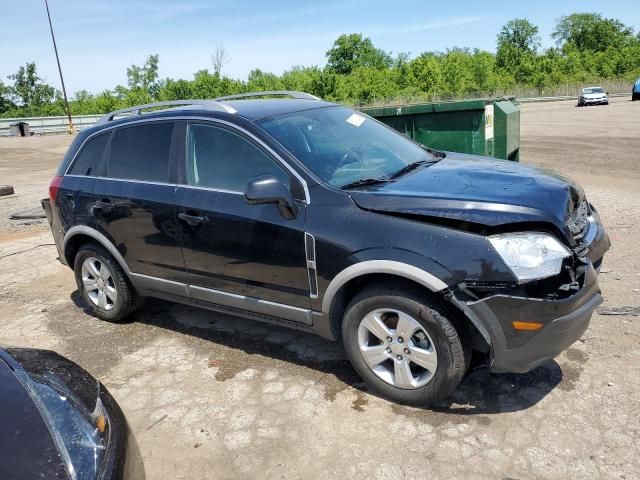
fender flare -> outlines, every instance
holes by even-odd
[[[130,279],[131,277],[131,272],[123,257],[112,242],[107,237],[91,227],[83,225],[78,225],[69,229],[65,234],[63,242],[63,253],[66,257],[67,246],[69,241],[74,237],[78,235],[85,235],[91,237],[107,250],[114,258]],[[73,264],[69,266],[73,269]]]
[[[351,280],[358,277],[369,274],[389,274],[408,279],[420,284],[433,292],[438,292],[448,287],[448,285],[438,278],[428,272],[416,267],[402,262],[386,260],[370,260],[357,263],[348,267],[337,274],[332,280],[327,288],[323,297],[322,306],[322,311],[325,315],[330,313],[332,303],[335,296],[342,286]]]

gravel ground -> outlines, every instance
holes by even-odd
[[[640,317],[595,315],[586,334],[560,357],[525,375],[490,375],[485,367],[473,370],[449,400],[431,411],[391,404],[366,392],[344,357],[341,347],[313,336],[151,299],[131,323],[116,325],[98,321],[84,312],[70,271],[58,263],[50,234],[41,224],[7,221],[8,214],[36,206],[70,138],[62,136],[24,139],[0,139],[0,184],[13,183],[17,193],[0,201],[0,343],[54,349],[77,362],[103,381],[127,414],[143,454],[148,478],[366,478],[389,479],[414,478],[640,478],[640,355],[638,348]],[[640,104],[617,99],[608,107],[575,108],[572,102],[523,105],[522,110],[522,162],[540,165],[571,175],[583,185],[589,198],[598,208],[614,244],[605,260],[601,277],[606,307],[640,306],[640,205],[639,158]]]

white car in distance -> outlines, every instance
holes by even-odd
[[[587,87],[582,89],[578,101],[578,106],[597,105],[608,105],[609,101],[607,92],[601,87]]]

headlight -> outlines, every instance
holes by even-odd
[[[83,480],[93,480],[98,478],[100,466],[104,455],[108,424],[108,418],[99,397],[94,412],[88,412],[74,397],[67,387],[46,376],[32,375],[22,371],[16,371],[17,376],[33,400],[50,432],[54,441],[72,479]]]
[[[561,272],[563,259],[572,256],[571,252],[560,242],[551,235],[543,233],[524,233],[510,233],[494,235],[487,238],[490,243],[506,264],[512,271],[520,283],[552,276]]]

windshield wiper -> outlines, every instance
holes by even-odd
[[[339,188],[344,190],[364,186],[374,185],[378,184],[387,183],[391,180],[388,178],[385,177],[381,178],[366,178],[357,180],[340,186]]]
[[[433,160],[421,160],[413,162],[409,164],[397,171],[388,178],[395,179],[424,165],[430,165],[436,163],[441,159],[435,159]]]

